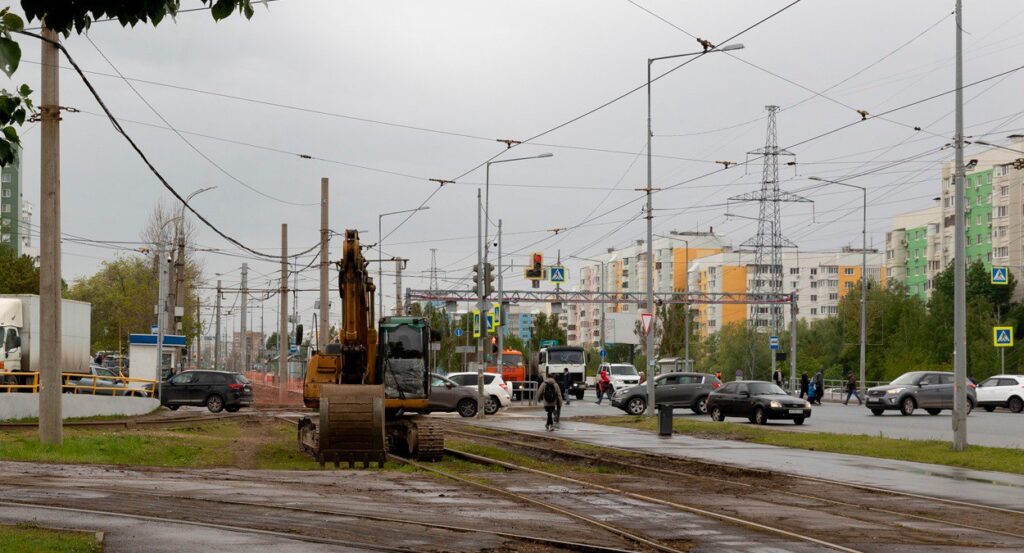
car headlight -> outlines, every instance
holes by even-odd
[[[888,395],[897,395],[901,393],[901,392],[905,390],[905,388],[896,388],[894,389],[890,389],[886,391],[887,396]]]
[[[769,403],[771,408],[780,409],[782,408],[782,404],[778,401],[773,400]]]
[[[804,409],[805,408],[811,408],[811,406],[810,402],[805,401]]]

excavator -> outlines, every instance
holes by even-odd
[[[358,231],[346,229],[342,259],[337,263],[342,310],[338,341],[311,355],[304,378],[303,399],[306,406],[319,411],[318,416],[302,418],[298,430],[298,447],[321,464],[347,462],[350,468],[360,461],[367,468],[372,461],[382,466],[389,452],[420,461],[439,461],[443,455],[444,441],[440,426],[426,419],[408,414],[426,410],[431,390],[428,359],[431,333],[427,321],[421,318],[396,316],[380,318],[378,329],[374,328],[374,285],[361,250]]]

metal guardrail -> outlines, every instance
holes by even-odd
[[[154,380],[116,376],[99,376],[88,373],[62,373],[62,393],[69,393],[99,395],[147,397],[155,397],[158,383]],[[11,393],[25,390],[29,393],[38,393],[40,385],[39,372],[24,372],[0,371],[0,392]],[[108,385],[100,381],[111,381],[120,383],[120,385]],[[88,379],[91,383],[83,384],[79,381]],[[136,382],[141,386],[130,386]],[[152,384],[151,388],[147,389],[146,385]]]
[[[531,406],[536,404],[536,394],[539,386],[537,382],[533,381],[513,381],[508,383],[511,386],[513,402],[524,403]],[[519,398],[517,401],[515,394],[519,393]]]

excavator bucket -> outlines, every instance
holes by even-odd
[[[339,464],[345,461],[351,468],[359,461],[366,468],[372,461],[382,466],[386,459],[384,385],[352,385],[320,384],[319,421],[306,417],[300,422],[299,439],[301,448],[311,455],[322,467],[327,463]]]

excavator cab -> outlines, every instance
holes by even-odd
[[[426,409],[430,393],[428,362],[430,331],[429,327],[424,319],[411,317],[388,317],[381,320],[378,331],[379,341],[379,349],[377,359],[379,365],[378,372],[382,377],[385,390],[385,407],[390,411]]]

